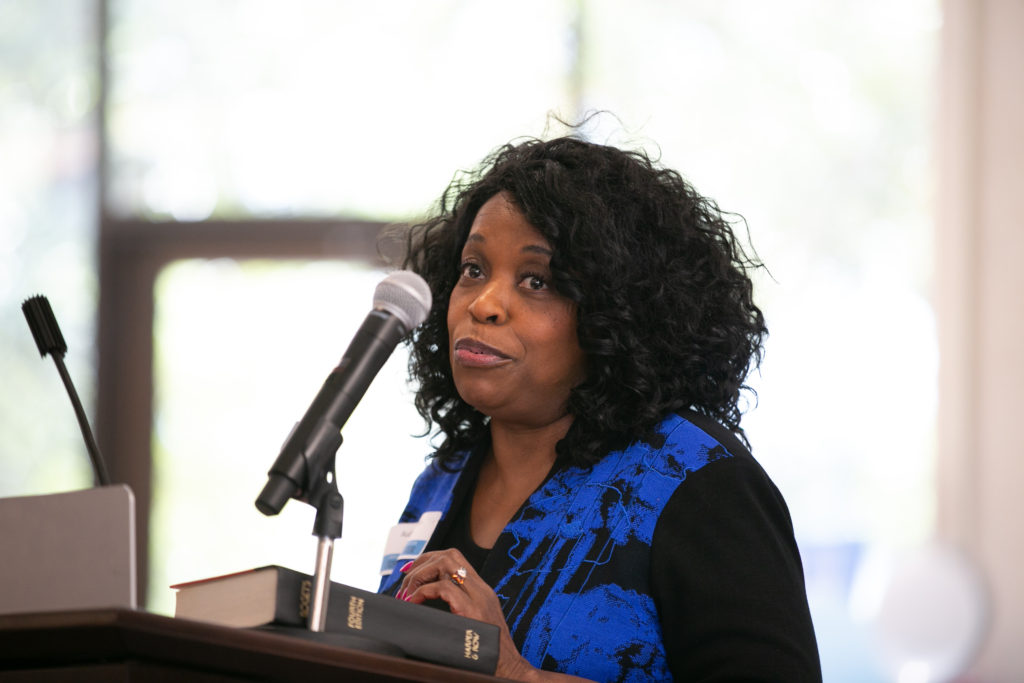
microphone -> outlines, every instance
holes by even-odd
[[[374,291],[373,309],[367,316],[336,367],[330,374],[303,417],[292,431],[268,473],[268,481],[254,504],[267,517],[278,514],[289,498],[306,496],[341,443],[341,429],[379,371],[402,338],[426,319],[432,300],[429,286],[420,276],[409,271],[395,271],[380,282]]]
[[[49,353],[52,357],[69,395],[93,466],[95,480],[101,486],[110,485],[110,479],[103,460],[91,430],[83,408],[70,376],[63,361],[67,346],[49,302],[45,296],[37,295],[23,301],[22,309],[34,339],[43,359]]]

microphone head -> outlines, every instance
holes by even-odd
[[[373,304],[375,309],[384,310],[394,315],[402,321],[407,332],[413,329],[425,320],[431,308],[432,302],[431,291],[425,280],[417,274],[410,271],[401,270],[393,272],[378,284],[375,290]]]
[[[22,308],[34,339],[43,358],[49,353],[62,358],[67,350],[67,345],[63,337],[49,302],[45,296],[37,295],[24,301]]]

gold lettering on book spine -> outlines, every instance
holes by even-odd
[[[348,613],[347,624],[350,629],[362,630],[363,625],[364,599],[354,596],[350,596],[348,607]]]
[[[302,580],[300,585],[299,600],[299,616],[304,619],[308,618],[310,610],[311,594],[311,580]]]
[[[479,634],[471,629],[467,629],[465,632],[464,651],[464,658],[468,659],[477,660],[479,659],[480,638]]]

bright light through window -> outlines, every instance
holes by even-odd
[[[317,543],[312,535],[313,507],[291,500],[277,517],[263,517],[253,504],[267,480],[266,474],[295,422],[299,420],[372,306],[373,290],[385,273],[365,266],[341,262],[239,262],[225,259],[180,261],[165,269],[157,282],[153,533],[151,540],[153,574],[150,610],[173,613],[170,584],[275,563],[312,573]],[[427,443],[412,437],[424,431],[405,383],[407,355],[401,345],[374,381],[343,430],[344,441],[337,455],[338,487],[345,501],[345,525],[335,548],[334,579],[374,590],[386,534],[404,505],[413,478],[423,469]]]
[[[456,169],[470,164],[493,145],[543,126],[548,111],[571,111],[568,82],[572,65],[571,3],[565,0],[400,2],[298,0],[286,3],[191,0],[183,2],[124,0],[116,3],[111,58],[112,208],[119,213],[198,221],[209,216],[347,214],[383,219],[400,218],[425,210]]]

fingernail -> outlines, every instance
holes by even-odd
[[[395,595],[396,599],[402,600],[404,599],[405,589],[401,589]]]
[[[404,573],[408,571],[414,563],[414,561],[409,561],[401,567],[399,571],[402,573]]]

